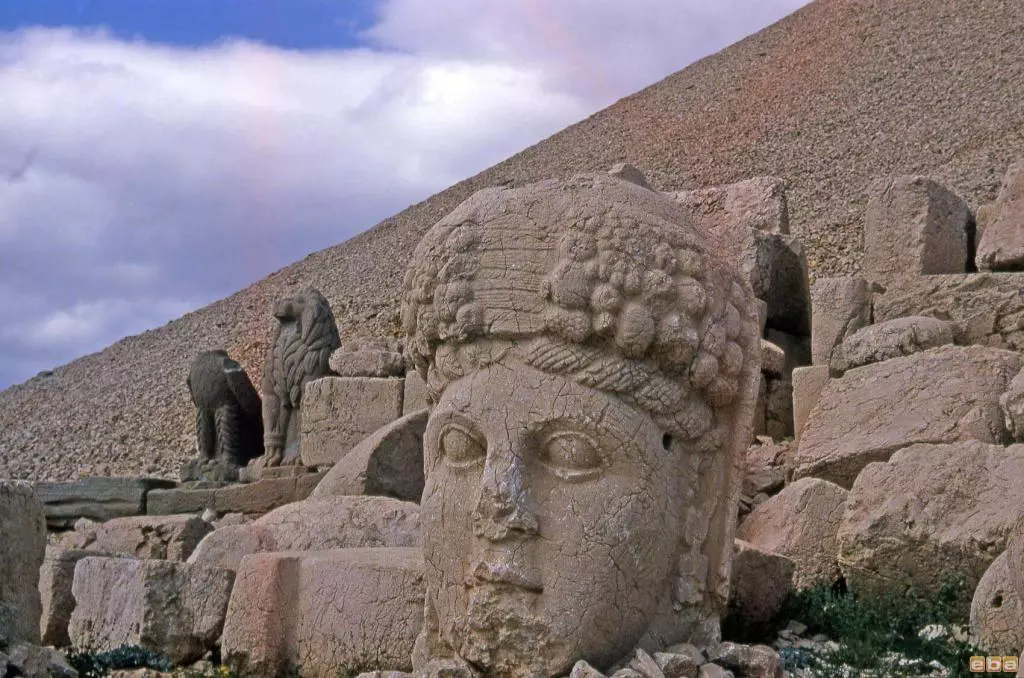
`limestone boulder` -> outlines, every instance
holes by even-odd
[[[364,438],[401,416],[405,381],[399,378],[355,377],[336,377],[330,376],[308,382],[303,389],[300,445],[302,464],[308,467],[331,466],[343,457]]]
[[[983,575],[975,591],[971,605],[970,620],[971,641],[977,646],[984,648],[995,648],[1007,654],[1019,654],[1024,651],[1024,602],[1014,587],[1010,567],[1010,553],[1006,551],[996,558]],[[1015,567],[1019,569],[1022,563],[1016,563]]]
[[[79,561],[75,571],[73,592],[76,603],[69,627],[69,636],[73,645],[101,650],[112,650],[124,645],[137,645],[163,654],[176,665],[198,660],[215,645],[221,633],[235,574],[227,569],[162,560],[143,560],[128,558],[87,557]]]
[[[860,471],[870,462],[887,460],[895,450],[918,443],[946,443],[969,440],[1003,444],[1010,440],[998,401],[1022,365],[1022,356],[1015,352],[976,346],[944,346],[913,355],[864,366],[846,372],[844,377],[827,381],[803,431],[795,458],[794,478],[819,477],[849,489]]]
[[[969,258],[969,228],[973,221],[971,210],[964,200],[945,187],[924,176],[897,176],[877,179],[868,187],[868,201],[864,221],[864,244],[863,272],[869,282],[881,284],[885,289],[898,289],[907,281],[921,275],[945,273],[965,273]]]
[[[925,316],[910,316],[867,326],[846,337],[835,349],[829,364],[832,372],[839,375],[853,368],[922,352],[929,349],[954,343],[954,329],[951,323]]]
[[[782,348],[766,340],[761,339],[761,358],[762,372],[769,375],[779,377],[783,375],[786,361],[786,354]]]
[[[994,560],[1007,546],[1008,538],[1024,513],[1024,485],[1018,480],[1024,476],[1024,445],[999,446],[971,440],[950,444],[919,444],[897,451],[887,463],[870,463],[861,473],[850,492],[838,535],[840,567],[852,592],[859,593],[916,591],[927,596],[937,593],[942,585],[962,577],[968,586],[968,599],[960,601],[959,612],[968,615],[971,593]]]
[[[1002,186],[995,203],[991,206],[977,250],[976,261],[978,269],[984,271],[1000,271],[1021,270],[1024,266],[1024,161],[1018,161],[1009,167]]]
[[[1000,398],[1000,405],[1002,409],[1006,426],[1015,441],[1024,441],[1024,369],[1012,379],[1007,389]]]
[[[383,341],[364,340],[353,344],[345,344],[332,353],[329,360],[329,366],[336,375],[344,377],[372,377],[377,378],[402,377],[405,371],[405,362],[402,353],[391,350]]]
[[[19,643],[38,643],[41,603],[38,587],[39,571],[44,559],[46,544],[46,532],[43,506],[34,493],[30,484],[0,480],[0,650]]]
[[[843,517],[844,507],[848,492],[835,484],[815,478],[803,478],[787,486],[778,494],[757,506],[737,528],[737,537],[759,549],[787,557],[794,565],[793,584],[796,589],[812,587],[819,584],[831,584],[840,578],[837,535]]]
[[[817,403],[823,389],[830,377],[828,365],[815,365],[795,368],[792,373],[793,410],[794,430],[794,443],[798,445],[804,428],[811,412]]]
[[[726,669],[736,676],[755,678],[781,678],[785,675],[782,662],[778,653],[770,647],[765,645],[745,645],[729,642],[724,642],[711,649],[707,653],[709,661]]]
[[[307,553],[284,552],[250,555],[242,560],[223,629],[222,654],[226,663],[243,675],[270,677],[284,675],[290,668],[301,666],[302,676],[319,677],[351,675],[356,671],[391,669],[410,671],[413,646],[422,626],[424,605],[423,558],[419,548],[369,548]]]
[[[859,277],[834,277],[817,279],[811,288],[812,310],[812,341],[811,356],[813,365],[828,365],[834,348],[848,335],[871,323],[872,296],[866,280]]]
[[[418,411],[429,407],[426,383],[416,370],[411,370],[406,373],[404,383],[403,408],[403,415],[408,415]]]
[[[349,453],[333,466],[311,495],[313,499],[333,496],[356,495],[379,495],[418,503],[423,492],[424,482],[423,437],[429,412],[425,409],[402,417],[378,430],[355,446]]]
[[[68,548],[113,554],[122,554],[140,558],[149,558],[185,561],[202,539],[215,528],[194,514],[163,516],[140,516],[114,519],[101,523],[82,520],[76,523],[76,529],[63,540]]]
[[[759,548],[747,542],[737,539],[735,543],[729,589],[729,601],[723,627],[744,634],[760,635],[769,631],[772,622],[782,610],[793,588],[794,563],[788,558]]]
[[[415,547],[420,545],[420,511],[418,505],[386,497],[342,496],[307,500],[282,507],[252,522],[217,529],[204,539],[189,558],[190,563],[236,570],[244,556],[256,553],[282,551],[319,551],[343,548],[394,547]]]
[[[43,564],[40,569],[39,588],[42,606],[41,610],[40,633],[43,644],[56,647],[66,647],[70,645],[68,630],[71,616],[75,606],[73,591],[74,572],[78,562],[85,557],[106,556],[110,555],[87,550],[67,549],[57,546],[48,546]]]

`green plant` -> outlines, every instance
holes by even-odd
[[[953,631],[967,625],[968,621],[955,612],[958,603],[967,592],[966,582],[961,579],[944,584],[934,596],[926,597],[910,592],[904,595],[858,596],[826,586],[801,591],[791,596],[784,613],[785,618],[799,620],[808,626],[809,633],[824,633],[839,644],[839,648],[819,656],[816,660],[833,668],[844,665],[858,671],[874,671],[875,675],[898,676],[928,674],[931,670],[929,664],[936,662],[948,670],[950,676],[969,676],[968,657],[986,654]],[[921,633],[922,629],[941,627],[949,631],[934,638]],[[790,653],[790,663],[805,663],[809,660],[803,653]]]
[[[108,675],[112,670],[119,669],[149,668],[161,671],[171,671],[173,667],[172,663],[165,657],[158,653],[136,645],[124,645],[113,650],[97,652],[88,648],[75,648],[69,651],[67,655],[68,662],[78,673],[81,678],[98,678]]]

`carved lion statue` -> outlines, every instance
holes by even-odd
[[[327,301],[319,291],[310,287],[295,296],[281,299],[275,304],[273,315],[279,322],[268,350],[262,386],[265,460],[267,466],[299,463],[298,444],[299,423],[298,419],[304,383],[330,374],[329,359],[333,351],[341,346],[334,316]]]
[[[234,466],[245,466],[248,461],[263,455],[261,408],[260,398],[244,369],[222,349],[200,352],[194,360],[186,381],[196,412],[197,449],[201,460],[220,460]]]

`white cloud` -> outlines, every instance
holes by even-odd
[[[388,215],[490,165],[804,3],[800,0],[748,1],[644,0],[633,3],[594,3],[587,0],[480,2],[473,0],[385,0],[367,48],[341,51],[292,51],[236,40],[193,49],[119,40],[101,31],[27,29],[0,35],[0,291],[9,296],[2,308],[18,307],[17,323],[0,332],[0,388],[33,375],[42,360],[62,363],[230,293],[315,250],[346,240]]]

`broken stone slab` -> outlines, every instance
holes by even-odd
[[[959,344],[991,345],[1018,350],[1024,350],[1024,281],[1024,273],[979,273],[975,274],[922,276],[901,289],[875,295],[874,306],[874,321],[880,322],[906,316],[923,315],[950,321],[955,324],[955,341]]]
[[[209,523],[192,514],[159,516],[139,516],[112,519],[103,523],[94,523],[82,520],[77,523],[75,531],[64,538],[64,543],[71,548],[137,557],[185,561],[198,544],[213,528]]]
[[[343,548],[390,547],[414,547],[420,545],[420,507],[415,504],[384,497],[343,496],[312,499],[282,507],[250,523],[220,528],[207,536],[194,551],[188,562],[236,570],[244,556],[254,553],[277,551],[318,551]]]
[[[914,354],[933,348],[954,343],[954,329],[951,323],[926,316],[909,316],[866,326],[846,337],[834,350],[829,365],[834,377],[856,367]]]
[[[39,590],[41,595],[42,609],[40,628],[42,644],[58,647],[69,647],[68,627],[75,604],[73,593],[73,584],[75,568],[80,560],[86,557],[106,556],[117,557],[113,554],[100,553],[93,550],[67,549],[56,546],[48,546],[43,564],[40,570]]]
[[[811,412],[816,404],[825,385],[830,377],[828,365],[815,365],[795,368],[792,373],[794,436],[794,442],[798,447],[802,431]]]
[[[363,440],[338,462],[331,469],[312,493],[311,498],[351,495],[379,495],[418,503],[424,488],[423,438],[429,411],[425,409],[418,412],[404,416],[385,426]]]
[[[291,668],[301,665],[302,676],[318,677],[337,676],[340,668],[411,670],[412,649],[423,623],[424,596],[423,557],[419,548],[359,548],[307,553],[285,552],[248,555],[241,561],[225,622],[221,650],[226,664],[244,676],[282,676]]]
[[[686,208],[701,227],[720,232],[730,232],[734,229],[744,228],[749,231],[776,234],[789,234],[788,206],[785,181],[781,178],[764,176],[753,178],[732,184],[708,187],[694,190],[673,192],[667,194]]]
[[[28,643],[18,643],[0,653],[0,675],[9,676],[22,676],[26,678],[78,678],[79,674],[68,662],[64,655],[52,647],[42,647]]]
[[[364,344],[352,346],[344,344],[332,353],[329,360],[330,369],[337,375],[343,377],[365,377],[380,378],[403,377],[405,370],[405,360],[403,354],[388,349],[386,345]]]
[[[791,444],[784,442],[776,442],[766,437],[755,441],[748,449],[746,457],[746,466],[741,491],[744,496],[752,497],[761,493],[772,495],[781,490],[785,483],[786,463],[791,452]]]
[[[781,658],[775,650],[766,645],[746,645],[730,642],[724,642],[708,650],[708,660],[732,672],[737,676],[747,676],[761,678],[781,678],[785,675]]]
[[[787,557],[794,563],[793,584],[796,589],[810,588],[819,584],[832,584],[840,578],[837,535],[843,517],[844,507],[848,492],[835,484],[815,478],[803,478],[785,487],[780,493],[755,507],[738,527],[736,537],[760,549]]]
[[[402,416],[402,402],[404,391],[404,379],[357,377],[325,377],[306,384],[304,388],[300,445],[302,464],[308,467],[331,466],[343,457],[363,439],[377,430]]]
[[[0,648],[7,648],[18,643],[38,644],[40,639],[39,628],[41,612],[41,601],[39,589],[39,571],[44,559],[46,544],[46,531],[43,506],[29,483],[1,480],[0,485],[0,574]]]
[[[761,368],[763,373],[770,376],[779,377],[783,375],[786,362],[786,355],[783,349],[776,345],[762,338],[761,343]]]
[[[426,384],[421,376],[415,370],[411,370],[406,373],[404,383],[403,408],[403,415],[407,415],[429,407]]]
[[[977,346],[944,346],[913,355],[855,368],[841,378],[828,380],[803,430],[795,459],[794,478],[819,477],[849,489],[860,471],[870,462],[887,460],[895,450],[917,443],[947,443],[970,440],[1002,444],[1010,441],[998,400],[1024,363],[1024,358],[1015,352]]]
[[[989,208],[983,232],[981,236],[975,261],[979,270],[986,271],[1018,271],[1024,268],[1024,161],[1018,160],[1009,167],[996,200]]]
[[[871,463],[863,470],[851,489],[838,535],[840,565],[850,590],[857,594],[904,593],[911,590],[928,598],[937,593],[942,585],[962,577],[968,586],[965,598],[957,601],[956,613],[968,616],[970,597],[988,567],[1007,546],[1007,541],[1020,518],[1024,499],[1024,445],[1000,446],[972,440],[942,445],[919,444],[897,451],[887,463]]]
[[[220,636],[235,574],[226,569],[161,560],[141,560],[129,558],[86,557],[80,560],[75,569],[73,592],[76,603],[67,632],[73,645],[98,650],[112,650],[124,645],[136,645],[163,654],[177,666],[195,661],[213,648]]]
[[[723,621],[723,627],[740,633],[758,635],[768,632],[773,621],[781,611],[793,589],[794,562],[784,556],[764,550],[744,541],[735,539],[727,612]]]
[[[50,529],[69,528],[80,518],[102,521],[114,518],[146,514],[146,499],[150,490],[174,488],[177,482],[150,478],[116,478],[96,477],[70,482],[40,482],[35,484],[35,492],[44,505],[47,524]]]
[[[1008,387],[999,400],[1003,413],[1006,426],[1015,441],[1024,441],[1024,369],[1013,378]]]
[[[980,580],[975,590],[971,605],[970,618],[971,641],[976,647],[991,648],[1005,648],[1006,652],[1019,653],[1024,647],[1024,600],[1015,589],[1011,572],[1011,554],[1007,549],[994,560]],[[1019,570],[1023,564],[1015,562],[1014,566]]]
[[[834,277],[817,279],[811,289],[812,306],[811,355],[812,365],[829,365],[834,348],[848,335],[870,324],[872,311],[872,295],[866,280],[859,277]]]
[[[945,187],[924,176],[896,176],[877,179],[868,187],[868,202],[864,219],[864,242],[863,273],[869,282],[880,284],[888,290],[897,290],[920,275],[966,272],[969,260],[969,234],[973,218],[969,207],[964,200]]]
[[[262,515],[272,510],[307,498],[326,473],[316,473],[305,473],[290,477],[265,479],[250,483],[209,489],[190,489],[154,490],[150,492],[147,507],[149,515],[162,515],[199,513],[208,508],[220,513],[240,513],[248,515]]]

